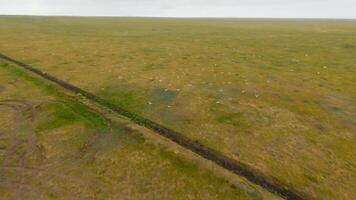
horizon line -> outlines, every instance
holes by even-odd
[[[200,17],[194,16],[149,16],[131,15],[133,16],[125,15],[58,15],[36,14],[0,14],[0,17],[5,16],[13,16],[34,17],[79,17],[88,18],[92,17],[103,18],[151,18],[172,19],[274,19],[299,20],[340,20],[355,21],[356,19],[356,18],[352,18],[324,17],[231,17],[225,16],[227,17],[211,16],[198,16]]]

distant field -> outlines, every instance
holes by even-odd
[[[304,194],[319,199],[355,199],[356,193],[356,21],[316,21],[203,19],[87,18],[49,17],[4,17],[0,18],[0,52],[29,64],[88,91],[118,106],[162,124],[257,170]]]

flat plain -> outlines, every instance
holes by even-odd
[[[307,196],[319,199],[354,199],[356,195],[356,110],[356,21],[318,20],[198,19],[109,18],[35,17],[11,17],[1,16],[0,21],[0,52],[30,65],[90,92],[117,106],[161,124],[254,169]]]
[[[30,200],[47,199],[64,199],[68,200],[89,199],[249,199],[253,200],[264,199],[281,199],[275,195],[265,191],[261,188],[243,179],[229,181],[217,176],[209,170],[200,166],[203,164],[195,163],[177,155],[166,147],[144,138],[141,132],[131,128],[127,122],[108,118],[99,111],[85,104],[78,102],[78,98],[54,86],[38,77],[28,74],[24,71],[6,63],[0,62],[0,83],[1,89],[0,114],[0,199],[9,200],[26,199]]]

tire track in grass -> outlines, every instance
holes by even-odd
[[[179,145],[211,161],[235,174],[239,175],[269,191],[289,200],[314,199],[305,194],[300,192],[287,185],[284,184],[274,177],[268,176],[257,170],[241,162],[232,159],[226,156],[222,153],[201,144],[197,141],[192,140],[182,134],[168,128],[155,122],[140,116],[125,109],[121,108],[106,101],[89,92],[70,84],[33,67],[9,57],[0,53],[0,58],[8,62],[12,63],[44,78],[70,91],[83,96],[90,100],[115,112],[116,113],[126,117],[137,124],[146,127],[178,144]]]

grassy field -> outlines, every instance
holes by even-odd
[[[300,192],[318,199],[352,199],[356,197],[356,87],[356,21],[249,20],[216,19],[154,19],[132,18],[79,18],[57,17],[2,17],[0,19],[0,52],[34,66],[59,78],[89,91],[118,106],[158,122],[230,157],[277,179]]]
[[[176,155],[162,146],[145,140],[140,133],[129,128],[127,124],[109,120],[101,114],[89,107],[78,102],[75,98],[52,86],[37,77],[31,76],[16,68],[0,61],[0,189],[0,199],[7,199],[132,199],[260,199],[279,198],[269,193],[264,191],[254,184],[241,180],[236,184],[232,184],[223,179]]]

